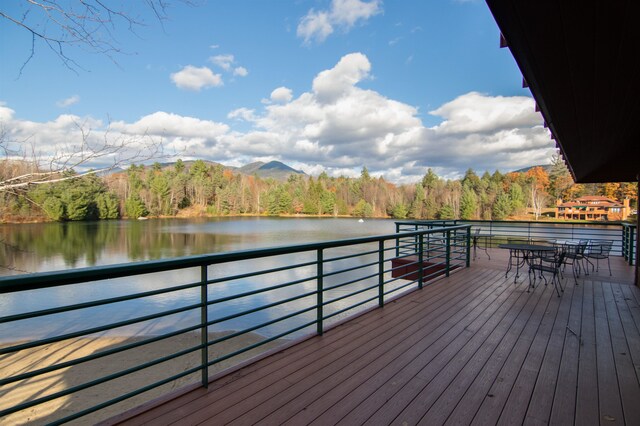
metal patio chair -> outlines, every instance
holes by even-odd
[[[585,252],[585,257],[588,262],[590,259],[595,259],[596,263],[595,268],[592,262],[589,262],[592,266],[592,270],[599,271],[599,260],[607,260],[610,276],[612,275],[609,256],[613,245],[613,241],[606,240],[604,241],[592,241]]]
[[[551,281],[553,284],[559,298],[562,292],[564,292],[561,281],[561,269],[565,263],[566,252],[560,249],[555,251],[553,257],[550,256],[537,258],[537,262],[530,265],[529,272],[529,285],[527,289],[527,292],[535,288],[536,276],[536,272],[544,280],[546,286],[548,284],[547,279],[544,275],[544,273],[551,273],[552,277]],[[533,281],[531,275],[533,272]]]

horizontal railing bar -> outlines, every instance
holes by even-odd
[[[378,288],[378,284],[377,283],[370,286],[359,289],[351,293],[345,294],[330,300],[327,300],[323,302],[323,306],[327,306],[331,304],[357,295]]]
[[[330,258],[324,258],[324,260],[325,264],[331,262],[333,262],[343,260],[347,260],[353,258],[366,256],[367,255],[376,254],[380,251],[376,249],[377,250],[374,250],[352,254]]]
[[[50,423],[52,425],[57,425],[66,423],[117,403],[141,394],[170,382],[197,372],[202,370],[203,366],[198,366],[184,371],[168,378],[166,378],[133,391],[97,405]]]
[[[168,355],[149,362],[126,369],[82,384],[74,386],[69,388],[34,400],[28,401],[10,408],[0,411],[0,417],[38,405],[58,398],[78,392],[83,390],[112,380],[117,379],[152,366],[171,360],[195,351],[201,349],[203,345],[199,345],[180,351],[171,355]]]
[[[242,274],[211,279],[207,281],[207,284],[214,284],[236,280],[269,274],[272,273],[280,272],[296,268],[311,266],[315,265],[317,263],[314,261],[280,267],[263,270]]]
[[[92,334],[142,322],[191,310],[201,308],[202,304],[200,303],[196,303],[185,307],[177,308],[171,310],[136,318],[130,320],[122,321],[105,325],[77,331],[58,336],[12,346],[8,347],[0,348],[0,355],[15,352],[65,340]]]
[[[276,335],[266,339],[244,348],[235,351],[220,357],[208,362],[206,366],[211,366],[215,364],[226,360],[263,345],[276,340],[293,333],[316,324],[315,318],[313,321],[310,321],[285,332]]]
[[[313,310],[318,307],[314,304],[313,306],[303,309],[276,319],[271,320],[261,324],[256,325],[228,335],[223,336],[207,343],[208,346],[223,342],[242,335],[256,330],[276,323]]]
[[[277,247],[180,257],[170,259],[154,260],[76,269],[69,271],[60,271],[44,272],[7,277],[0,277],[0,293],[5,293],[51,287],[117,278],[180,269],[237,261],[340,247],[397,239],[397,234],[388,234],[386,235],[372,236]],[[403,236],[416,235],[423,235],[435,232],[442,232],[442,229],[404,233]],[[472,225],[460,225],[447,228],[451,230],[468,228]]]
[[[371,274],[360,277],[358,277],[352,280],[342,283],[334,285],[330,287],[324,288],[325,292],[347,286],[348,285],[356,283],[370,278],[376,277],[380,274],[376,272]]]
[[[329,272],[323,274],[324,278],[337,275],[356,270],[365,268],[379,264],[378,263],[378,261],[368,263],[359,265],[356,266]]]
[[[341,314],[345,312],[353,309],[357,307],[365,304],[378,299],[379,295],[375,295],[375,296],[357,303],[341,310],[337,311],[325,316],[324,318],[325,320]]]
[[[306,293],[305,293],[280,301],[275,302],[245,311],[240,312],[223,317],[214,319],[207,322],[205,326],[210,326],[244,316],[253,313],[281,305],[287,303],[300,299],[311,296],[315,295],[317,291],[311,291]]]
[[[271,291],[292,286],[293,285],[298,284],[317,279],[317,276],[311,276],[281,284],[269,287],[263,288],[258,289],[219,298],[208,301],[206,305],[213,305],[232,300],[240,299],[246,297]]]
[[[83,363],[128,350],[143,346],[193,331],[197,330],[201,328],[200,324],[195,325],[141,341],[105,350],[68,361],[18,375],[9,377],[4,379],[0,379],[0,386],[51,372],[62,368],[71,367]]]
[[[0,324],[3,323],[33,318],[47,315],[51,315],[76,310],[99,306],[106,304],[110,304],[115,303],[163,294],[171,292],[200,287],[201,283],[192,283],[165,289],[155,290],[139,293],[95,301],[63,306],[63,307],[47,309],[25,313],[2,317],[0,317]]]

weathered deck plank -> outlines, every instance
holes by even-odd
[[[124,424],[345,424],[536,424],[639,424],[640,417],[640,290],[625,283],[623,278],[611,279],[593,274],[579,279],[576,287],[571,276],[566,278],[566,292],[558,299],[552,287],[540,286],[530,293],[526,292],[526,275],[515,285],[511,276],[505,280],[500,255],[492,254],[498,266],[479,262],[446,278],[336,327],[321,336],[308,339],[212,382],[209,389],[198,389],[127,420]],[[614,274],[623,267],[614,265]]]

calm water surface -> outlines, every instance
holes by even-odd
[[[103,221],[97,222],[0,225],[0,275],[9,275],[122,263],[209,253],[242,250],[393,233],[395,229],[393,220],[367,220],[361,223],[357,219],[309,218],[219,218],[215,219],[167,219],[139,221]],[[199,289],[191,289],[178,292],[66,313],[8,324],[0,324],[0,341],[49,336],[54,334],[71,332],[196,303],[199,299]],[[191,269],[33,291],[0,296],[0,316],[140,292],[198,281],[199,269]],[[312,266],[250,279],[241,279],[209,286],[209,298],[214,299],[278,283],[312,277],[315,271]],[[265,293],[210,307],[209,319],[226,317],[242,310],[315,290],[315,279],[294,287]],[[118,335],[154,334],[194,324],[198,318],[198,309],[118,329],[109,333]],[[240,263],[209,267],[210,278],[222,277],[251,270],[272,268],[313,260],[309,253]],[[232,330],[248,327],[314,303],[310,297],[285,306],[261,311],[215,325],[211,331]],[[258,331],[265,335],[274,335],[295,324],[274,325]],[[298,322],[314,318],[311,313],[299,317]],[[372,260],[364,257],[355,261],[363,264]],[[350,301],[345,301],[332,309],[339,309]],[[329,268],[346,267],[337,262]],[[350,249],[342,249],[341,254],[348,254]]]

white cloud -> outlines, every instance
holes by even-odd
[[[233,75],[238,76],[244,77],[248,75],[248,71],[246,68],[239,66],[241,67],[236,67],[233,72]]]
[[[370,76],[371,65],[367,57],[359,52],[343,56],[332,68],[319,72],[307,91],[295,97],[288,87],[277,87],[271,93],[269,102],[258,109],[236,108],[226,117],[236,130],[228,124],[160,111],[149,114],[133,122],[116,121],[111,124],[109,137],[141,139],[148,136],[165,142],[167,150],[178,152],[182,158],[202,158],[233,165],[241,165],[262,158],[276,159],[309,173],[325,171],[332,176],[357,176],[364,165],[375,176],[382,174],[388,179],[397,182],[416,182],[431,166],[441,177],[456,178],[470,167],[478,171],[499,169],[504,172],[531,165],[548,163],[554,147],[530,98],[494,96],[472,92],[465,94],[438,107],[431,113],[442,117],[442,123],[428,128],[421,121],[417,107],[387,97],[380,93],[359,87],[359,83]],[[98,142],[109,126],[96,119],[65,114],[49,122],[38,123],[18,119],[12,109],[0,102],[0,124],[9,131],[11,140],[29,140],[45,153],[53,153],[57,147],[74,144],[83,139],[78,126],[91,130]]]
[[[234,66],[236,62],[234,55],[230,54],[221,54],[209,58],[209,61],[226,72],[230,72],[235,76],[245,77],[250,73],[245,67],[241,66]]]
[[[293,95],[291,89],[284,87],[278,87],[271,92],[270,97],[271,101],[281,103],[285,103],[291,101]]]
[[[228,113],[227,118],[248,121],[255,121],[256,117],[255,116],[255,111],[251,109],[245,108],[239,108]]]
[[[328,13],[324,12],[318,12],[311,10],[306,16],[302,18],[297,28],[297,36],[303,38],[306,44],[314,40],[318,42],[323,42],[333,31],[333,27]]]
[[[176,114],[160,111],[147,115],[135,122],[128,124],[122,121],[113,122],[110,128],[128,134],[133,134],[142,135],[146,134],[153,135],[171,137],[198,138],[213,139],[227,132],[230,128],[225,124],[200,119],[192,117],[181,116]]]
[[[56,103],[56,107],[57,106],[61,108],[65,108],[73,105],[78,103],[80,100],[80,96],[78,95],[74,95],[70,97],[62,100],[61,100]]]
[[[345,31],[349,30],[359,22],[365,21],[374,16],[382,11],[380,0],[372,0],[368,2],[360,0],[332,0],[329,10],[324,10],[317,11],[312,9],[301,19],[297,28],[297,36],[303,38],[305,43],[309,43],[313,41],[319,42],[323,42],[328,36],[334,32],[334,27],[338,27]]]
[[[204,88],[217,87],[223,85],[222,77],[218,74],[214,74],[208,67],[196,67],[188,65],[178,72],[171,74],[171,80],[175,83],[178,88],[195,91],[199,91]]]
[[[231,67],[235,60],[234,55],[230,54],[223,54],[221,55],[217,55],[209,58],[210,62],[211,62],[226,71],[230,71]]]
[[[437,131],[443,133],[460,133],[493,131],[499,128],[511,128],[525,126],[532,126],[540,123],[540,115],[535,112],[534,101],[528,97],[492,97],[483,95],[477,92],[470,92],[455,99],[430,112],[430,114],[442,117],[446,120],[436,127]]]
[[[371,67],[371,65],[367,57],[361,53],[353,53],[344,56],[335,67],[329,70],[322,71],[313,81],[313,89],[319,100],[325,102],[331,102],[344,94],[348,94],[353,87],[364,78],[368,77]]]

